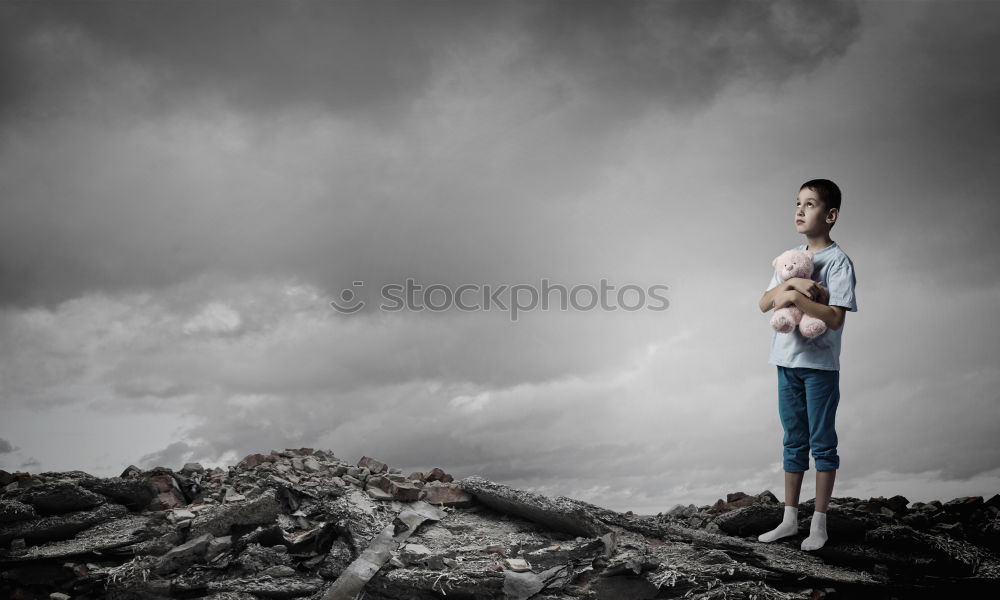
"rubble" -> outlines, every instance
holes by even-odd
[[[817,552],[802,552],[798,545],[807,533],[815,501],[799,504],[800,534],[767,545],[755,538],[782,519],[783,505],[769,490],[756,495],[736,491],[708,506],[678,505],[656,515],[621,513],[568,497],[551,498],[473,476],[458,480],[438,467],[407,475],[370,455],[350,464],[327,451],[301,448],[250,455],[226,470],[189,462],[177,471],[164,467],[144,471],[131,465],[119,477],[98,478],[80,471],[0,474],[0,597],[138,600],[199,597],[220,600],[273,598],[415,600],[446,597],[506,600],[653,598],[725,598],[790,599],[979,597],[995,594],[1000,576],[1000,495],[910,504],[906,498],[833,498],[827,513],[828,543]]]

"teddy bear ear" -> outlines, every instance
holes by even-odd
[[[780,257],[776,257],[772,262],[772,266],[775,268],[779,267],[778,266],[778,262]]]

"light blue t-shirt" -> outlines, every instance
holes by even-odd
[[[839,330],[829,329],[816,338],[804,338],[797,327],[790,333],[773,332],[769,363],[786,367],[803,367],[827,370],[840,370],[841,339],[847,321]],[[835,243],[813,254],[814,268],[811,278],[818,282],[822,282],[830,294],[828,305],[843,307],[846,311],[857,312],[855,293],[856,280],[853,263],[844,251]],[[775,270],[772,276],[768,291],[780,284],[781,280]],[[802,244],[797,250],[806,250],[809,244]]]

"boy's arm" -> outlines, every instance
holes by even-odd
[[[759,306],[762,312],[766,312],[774,308],[779,308],[783,306],[775,306],[775,297],[783,291],[794,290],[807,297],[812,297],[813,294],[818,294],[820,290],[820,284],[810,279],[794,277],[778,284],[766,292],[764,294],[759,302]],[[786,301],[783,305],[790,304]]]
[[[790,289],[789,282],[785,281],[770,289],[763,294],[759,302],[759,307],[762,312],[767,312],[773,308],[774,308],[774,298],[780,293]]]
[[[843,325],[846,315],[846,311],[841,306],[829,306],[825,304],[818,303],[799,293],[792,295],[783,296],[782,299],[786,298],[798,308],[807,314],[823,321],[830,329],[839,330]]]

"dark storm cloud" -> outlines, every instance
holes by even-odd
[[[613,95],[616,99],[631,98],[648,105],[664,105],[673,110],[682,110],[709,100],[734,79],[746,79],[765,87],[775,85],[796,74],[810,70],[824,60],[841,55],[856,40],[862,19],[854,3],[748,2],[729,0],[710,2],[540,2],[527,25],[533,49],[524,59],[540,60],[560,71],[568,70],[582,86]]]
[[[229,103],[257,110],[311,102],[337,111],[405,102],[428,79],[432,46],[447,39],[471,15],[466,3],[306,2],[196,2],[174,1],[170,2],[79,2],[19,3],[4,7],[2,104],[9,109],[54,85],[71,91],[100,79],[109,60],[128,60],[143,66],[156,80],[150,102],[173,109],[200,92],[221,93]],[[67,58],[31,53],[41,36],[63,37],[84,36],[103,52],[95,56],[80,56],[72,68],[57,73],[54,66]],[[491,12],[490,5],[480,5],[479,12]]]
[[[28,99],[52,86],[68,91],[100,83],[107,61],[128,60],[141,66],[156,80],[149,100],[155,106],[190,100],[193,93],[218,93],[235,106],[254,109],[278,108],[296,104],[317,104],[332,110],[405,108],[432,75],[435,57],[448,52],[474,52],[505,37],[524,42],[518,59],[520,68],[537,68],[538,63],[570,75],[585,89],[673,102],[680,108],[713,95],[733,77],[748,76],[769,84],[811,67],[828,56],[841,54],[856,36],[860,21],[857,8],[849,3],[636,2],[176,2],[64,2],[7,4],[3,9],[0,73],[0,106],[31,111]],[[95,44],[99,53],[74,58],[46,52],[45,37],[63,38],[81,36]]]
[[[14,446],[6,439],[0,438],[0,453],[9,453],[15,450]]]
[[[370,264],[377,275],[390,279],[414,253],[448,273],[472,272],[500,276],[503,265],[541,262],[551,244],[543,238],[510,251],[507,230],[531,239],[522,211],[536,212],[537,201],[581,189],[610,148],[621,120],[640,116],[643,105],[692,110],[736,78],[771,85],[842,53],[857,33],[860,18],[854,4],[699,2],[411,2],[260,3],[186,2],[76,3],[12,3],[3,6],[0,70],[0,178],[5,225],[0,226],[0,305],[50,305],[92,290],[156,289],[204,274],[296,274],[338,290],[359,274],[329,271],[332,255],[340,266]],[[253,156],[229,162],[198,128],[190,128],[185,147],[165,148],[176,122],[214,122],[204,108],[210,100],[248,116]],[[426,140],[412,133],[442,111],[441,122],[450,124],[449,108],[432,104],[464,101],[486,93],[491,101],[477,106],[460,156],[431,160],[436,131]],[[310,127],[295,111],[315,108],[355,124],[346,141],[322,156],[293,145],[278,147],[267,127],[288,137]],[[336,199],[304,199],[283,191],[315,177],[336,193]],[[257,175],[271,170],[288,179],[264,198]],[[310,164],[298,172],[274,166],[278,156]],[[427,101],[427,91],[449,76],[448,93]],[[565,222],[558,206],[536,216]],[[478,142],[480,129],[504,137]],[[489,71],[460,69],[479,60]],[[513,176],[521,192],[512,200],[509,183]],[[420,150],[386,155],[385,147]],[[183,165],[180,153],[201,157]],[[191,173],[210,163],[213,174]],[[499,63],[481,58],[499,51]],[[288,117],[278,125],[264,116]]]

